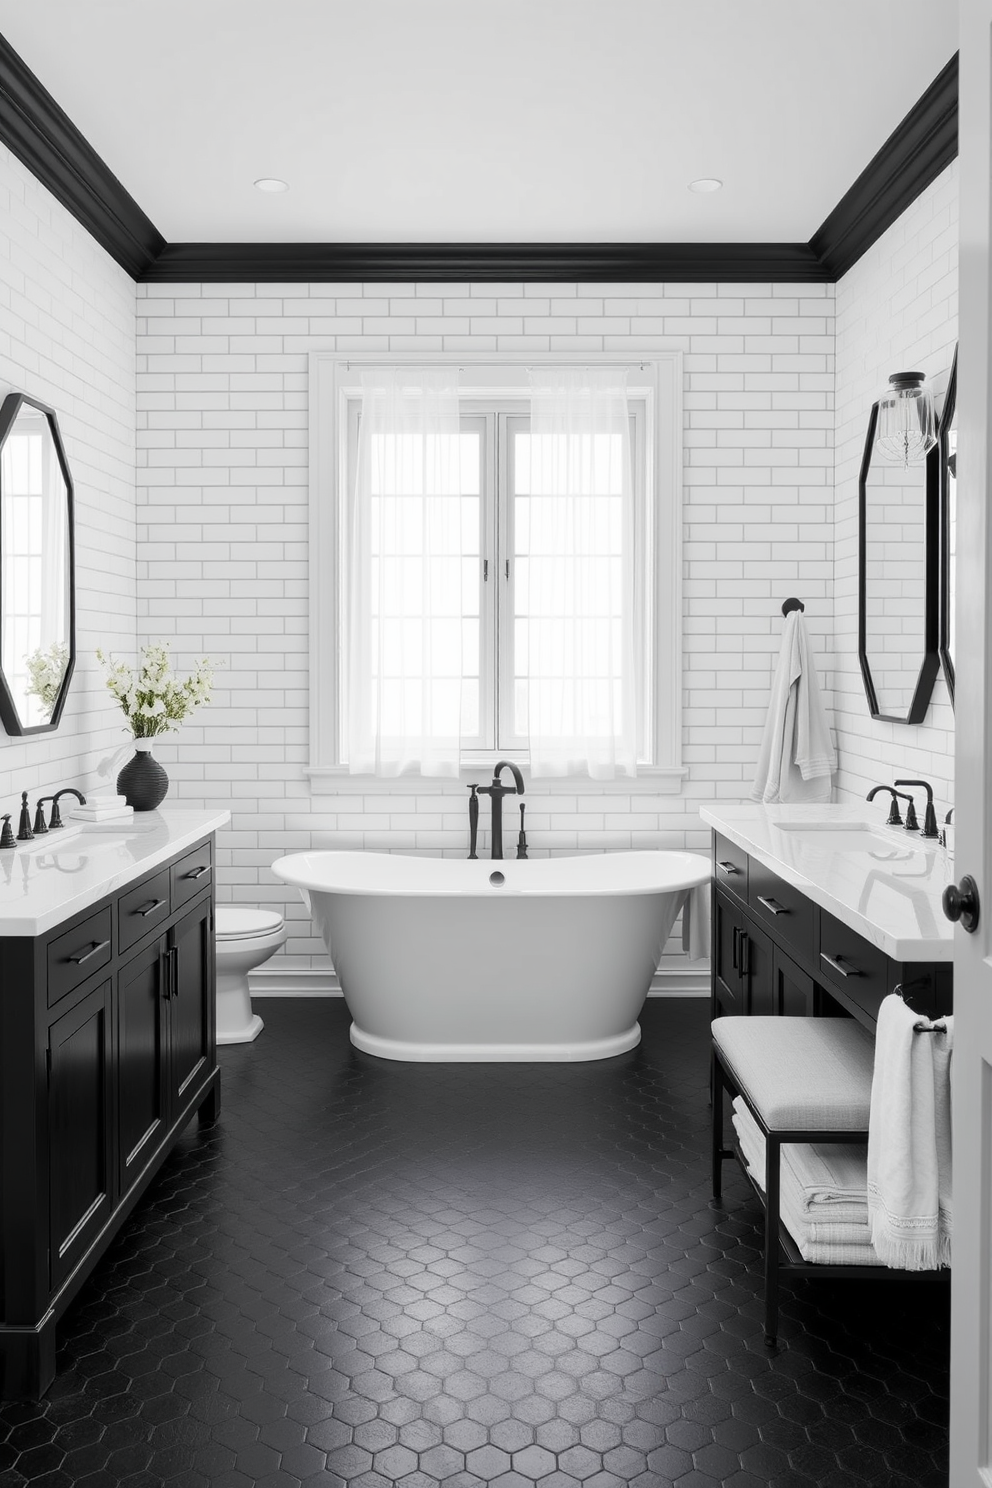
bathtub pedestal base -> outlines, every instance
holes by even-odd
[[[640,1043],[641,1031],[638,1023],[619,1034],[596,1040],[550,1044],[496,1043],[479,1044],[446,1042],[442,1043],[420,1043],[385,1038],[367,1033],[353,1021],[350,1030],[351,1043],[359,1050],[378,1057],[396,1061],[441,1063],[454,1062],[584,1062],[609,1058],[626,1052]]]

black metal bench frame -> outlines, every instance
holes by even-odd
[[[722,1162],[735,1157],[765,1210],[764,1262],[765,1344],[770,1348],[777,1344],[780,1276],[805,1276],[851,1280],[902,1281],[949,1281],[950,1270],[917,1272],[881,1266],[819,1263],[806,1261],[780,1216],[781,1146],[791,1143],[867,1143],[868,1129],[780,1129],[770,1130],[749,1097],[723,1063],[714,1042],[712,1058],[712,1180],[714,1202],[722,1205]],[[724,1090],[743,1099],[765,1139],[765,1192],[750,1173],[739,1142],[729,1148],[724,1146]]]

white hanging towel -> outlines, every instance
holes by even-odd
[[[690,961],[709,958],[711,949],[711,883],[708,881],[688,891],[682,910],[682,951]]]
[[[936,1024],[911,1010],[897,994],[890,994],[882,1001],[877,1022],[869,1123],[867,1174],[869,1219],[873,1244],[880,1258],[892,1267],[913,1270],[935,1269],[950,1264],[952,1216],[951,1207],[950,1061],[953,1035],[951,1018]]]
[[[838,762],[825,714],[802,611],[792,610],[786,617],[781,645],[751,798],[765,803],[784,802],[828,801],[831,793],[831,776]]]

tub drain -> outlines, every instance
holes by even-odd
[[[496,871],[489,876],[489,881],[492,886],[502,886],[506,880],[502,872]]]

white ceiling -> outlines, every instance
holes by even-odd
[[[0,0],[0,30],[169,241],[533,242],[806,241],[957,49],[957,6],[948,0],[378,0]],[[722,178],[725,189],[708,197],[687,191],[687,182],[703,175]],[[284,195],[262,195],[251,183],[261,176],[282,177],[292,188]]]

